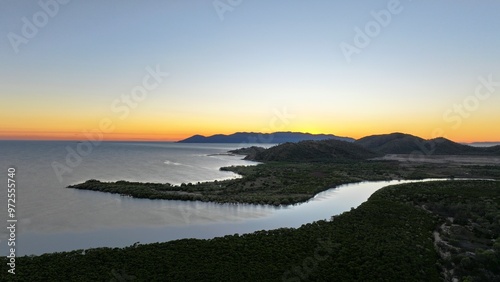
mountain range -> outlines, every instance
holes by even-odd
[[[308,140],[321,140],[332,139],[353,142],[356,140],[348,137],[341,137],[330,134],[315,134],[295,132],[281,132],[267,133],[245,132],[238,132],[230,135],[218,134],[210,136],[195,135],[177,142],[180,143],[241,143],[260,144],[279,144],[289,142],[298,142]]]
[[[413,135],[401,133],[390,133],[392,134],[375,135],[364,137],[355,141],[355,143],[374,152],[384,154],[411,154],[415,152],[420,152],[427,155],[500,155],[500,145],[487,147],[476,147],[457,143],[442,137],[427,140]]]
[[[320,162],[333,162],[368,159],[389,154],[410,154],[417,153],[427,155],[451,155],[500,156],[500,145],[487,147],[475,147],[454,142],[445,138],[438,138],[426,140],[422,138],[408,134],[400,133],[393,133],[389,134],[367,136],[353,142],[333,139],[319,140],[307,140],[296,142],[288,142],[265,149],[263,148],[254,146],[231,151],[231,153],[246,155],[246,160],[263,161]]]

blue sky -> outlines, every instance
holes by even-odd
[[[169,139],[200,133],[229,133],[242,130],[257,131],[267,127],[274,111],[285,107],[294,114],[294,119],[279,129],[329,133],[359,137],[370,134],[403,131],[427,137],[436,128],[443,128],[449,137],[464,140],[479,138],[500,141],[500,131],[476,132],[478,125],[500,118],[498,91],[480,105],[456,129],[443,119],[443,112],[473,94],[479,77],[491,75],[499,82],[500,40],[498,33],[500,25],[500,1],[255,1],[243,0],[220,17],[213,3],[230,5],[239,1],[70,1],[66,4],[58,4],[58,12],[25,43],[13,48],[8,35],[13,33],[22,36],[23,16],[32,22],[35,14],[43,10],[37,1],[4,0],[0,4],[0,62],[0,94],[5,102],[0,107],[5,124],[0,125],[0,133],[38,134],[52,132],[74,134],[93,127],[102,117],[113,115],[109,108],[112,101],[141,82],[147,66],[159,66],[171,75],[141,103],[126,120],[117,120],[117,134],[157,134]],[[355,28],[363,29],[374,20],[372,13],[387,9],[388,5],[399,5],[400,13],[392,14],[389,24],[381,29],[360,52],[347,61],[340,47],[342,42],[354,44]]]

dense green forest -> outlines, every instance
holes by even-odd
[[[310,223],[296,229],[280,229],[241,235],[236,234],[207,240],[187,239],[144,245],[137,245],[121,249],[104,248],[22,257],[16,261],[16,276],[7,273],[6,261],[3,257],[1,280],[6,281],[277,281],[433,281],[450,280],[454,277],[462,281],[500,281],[500,252],[498,239],[500,227],[500,183],[496,181],[438,181],[390,186],[382,189],[372,195],[369,200],[357,208],[327,220]]]
[[[72,188],[122,194],[138,198],[209,201],[222,203],[229,202],[236,203],[240,202],[258,204],[269,204],[273,205],[290,204],[306,201],[322,191],[340,184],[365,180],[387,180],[392,178],[389,172],[396,167],[397,163],[381,162],[362,162],[338,164],[324,163],[320,164],[300,163],[269,163],[252,166],[224,167],[220,170],[232,171],[243,176],[242,178],[229,180],[205,182],[195,184],[189,183],[175,186],[167,184],[129,182],[125,181],[111,182],[103,182],[92,180],[68,187]]]
[[[440,265],[448,281],[453,277],[467,278],[463,281],[500,281],[500,186],[498,182],[478,182],[471,181],[467,182],[446,182],[442,184],[417,183],[406,185],[388,187],[375,193],[374,197],[380,197],[417,206],[440,217],[440,225],[435,228],[433,236],[441,257]]]
[[[240,174],[242,178],[229,180],[176,185],[153,183],[143,183],[122,181],[114,182],[101,182],[97,180],[90,180],[84,183],[69,186],[69,188],[115,193],[138,198],[204,201],[224,203],[244,203],[278,205],[287,205],[303,202],[308,200],[318,193],[341,184],[371,180],[412,179],[460,177],[471,178],[491,178],[500,179],[500,170],[498,166],[475,166],[431,164],[408,164],[395,161],[346,161],[338,163],[323,162],[309,163],[285,162],[270,162],[254,166],[237,166],[221,168],[221,170],[231,171]]]

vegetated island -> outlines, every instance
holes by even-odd
[[[307,201],[318,193],[341,184],[364,181],[403,179],[446,178],[454,177],[461,178],[491,178],[500,179],[499,166],[495,164],[485,165],[477,165],[454,163],[413,162],[383,159],[384,153],[373,149],[362,142],[348,142],[331,139],[316,141],[303,141],[295,143],[289,142],[266,149],[254,147],[230,151],[236,154],[247,154],[246,159],[265,163],[254,166],[240,166],[224,167],[220,170],[236,172],[244,177],[230,180],[191,183],[178,185],[121,181],[113,182],[103,182],[96,180],[89,180],[83,183],[72,185],[68,188],[114,193],[138,198],[180,200],[226,203],[241,203],[279,205],[288,205]],[[389,136],[376,136],[390,145],[382,145],[384,152],[391,152],[390,148],[397,152],[409,152],[418,147],[417,139],[409,135],[393,134]],[[395,146],[391,142],[402,137],[406,142],[397,141]],[[408,144],[406,151],[401,151],[402,143]],[[407,155],[403,160],[411,160],[411,156]],[[456,144],[464,147],[468,151],[470,146]],[[449,141],[452,147],[456,143]]]
[[[0,281],[240,281],[500,281],[500,181],[455,180],[404,184],[382,188],[357,208],[329,219],[305,224],[298,228],[284,228],[241,235],[237,234],[205,240],[195,239],[185,239],[144,245],[138,244],[124,248],[101,248],[22,257],[16,258],[16,275],[7,274],[7,258],[1,257]]]

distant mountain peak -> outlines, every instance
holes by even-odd
[[[279,144],[289,142],[295,143],[306,140],[322,140],[331,139],[352,142],[356,141],[352,138],[346,137],[341,137],[331,134],[315,134],[298,132],[284,131],[269,133],[247,132],[237,132],[229,135],[221,134],[217,134],[210,136],[195,135],[177,142],[182,143],[243,143]]]
[[[402,133],[389,133],[391,134],[372,135],[358,139],[355,143],[375,152],[386,154],[411,154],[417,152],[422,152],[426,154],[443,155],[500,155],[499,147],[485,148],[474,147],[457,143],[443,137],[436,138],[427,140],[420,137]]]

